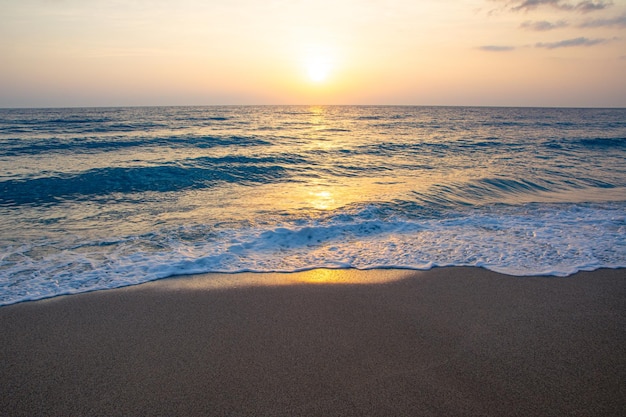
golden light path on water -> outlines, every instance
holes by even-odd
[[[277,221],[290,215],[302,216],[308,213],[313,216],[366,203],[376,204],[382,201],[398,201],[412,196],[429,195],[436,200],[437,194],[432,191],[442,184],[464,184],[487,177],[498,178],[498,165],[488,157],[478,154],[473,161],[474,169],[468,170],[466,156],[447,153],[439,166],[434,166],[438,161],[436,155],[391,155],[383,161],[372,160],[371,156],[353,151],[362,147],[374,146],[383,147],[397,138],[378,135],[374,128],[369,131],[362,130],[363,121],[337,118],[333,106],[308,106],[297,108],[295,116],[284,113],[277,118],[260,119],[256,123],[280,127],[280,137],[275,142],[271,135],[266,140],[271,143],[270,153],[310,157],[312,162],[300,172],[294,172],[289,181],[278,183],[272,182],[250,186],[230,184],[230,188],[219,187],[193,190],[178,197],[180,205],[193,209],[182,212],[175,209],[159,214],[159,219],[168,222],[175,220],[205,223],[217,217],[226,221],[252,218],[259,214]],[[569,201],[603,201],[607,190],[594,192],[573,190],[557,193],[553,190],[545,193],[536,190],[532,193],[511,194],[506,197],[513,203],[549,202],[557,198]],[[412,139],[417,144],[421,142],[435,144],[439,141],[450,141],[449,137],[438,138],[421,131]],[[197,157],[210,156],[227,157],[232,148],[221,149],[198,150]],[[144,155],[146,161],[158,158],[180,158],[176,155],[162,155],[158,153]],[[382,164],[415,167],[411,169],[386,169]],[[498,200],[499,195],[482,197],[482,203],[487,204],[492,200]],[[236,150],[243,156],[251,155],[244,146]],[[284,141],[285,137],[297,138],[296,142]],[[400,128],[393,135],[406,135]],[[195,132],[210,135],[218,132]],[[207,201],[220,202],[216,204],[206,205]],[[350,169],[353,175],[344,175]],[[371,172],[367,176],[361,172]]]

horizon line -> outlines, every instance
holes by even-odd
[[[478,108],[538,108],[555,109],[559,108],[568,109],[626,109],[626,105],[622,106],[604,106],[600,105],[596,106],[572,105],[561,106],[557,105],[465,105],[453,104],[449,105],[443,104],[175,104],[171,105],[165,104],[158,104],[146,105],[137,104],[133,105],[72,105],[50,106],[18,106],[14,107],[4,106],[0,106],[0,110],[34,110],[57,109],[94,109],[137,108],[192,107],[298,107],[431,107]]]

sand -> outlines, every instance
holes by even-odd
[[[315,271],[292,274],[207,275],[166,280],[125,288],[17,304],[0,308],[0,416],[20,416],[624,416],[626,411],[626,269],[603,270],[566,277],[510,277],[476,268],[438,268],[426,272],[404,271]]]

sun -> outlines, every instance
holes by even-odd
[[[299,76],[300,80],[308,84],[309,88],[318,92],[325,91],[333,85],[337,84],[344,54],[339,53],[338,46],[319,34],[316,36],[309,34],[307,41],[302,41],[302,37],[295,37],[293,45],[294,50],[297,54],[297,60],[299,67]]]
[[[306,64],[307,73],[310,80],[316,83],[320,83],[326,81],[330,72],[331,67],[330,62],[322,57],[311,57]]]
[[[329,77],[333,68],[333,62],[332,55],[329,50],[319,47],[307,48],[303,58],[303,66],[310,81],[314,83],[322,83],[328,80]]]

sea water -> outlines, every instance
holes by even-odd
[[[0,304],[129,285],[180,274],[251,271],[297,271],[315,268],[397,268],[428,269],[436,266],[469,265],[513,275],[543,275],[566,276],[580,270],[626,267],[626,109],[308,106],[231,106],[223,107],[82,108],[68,109],[0,109]]]

